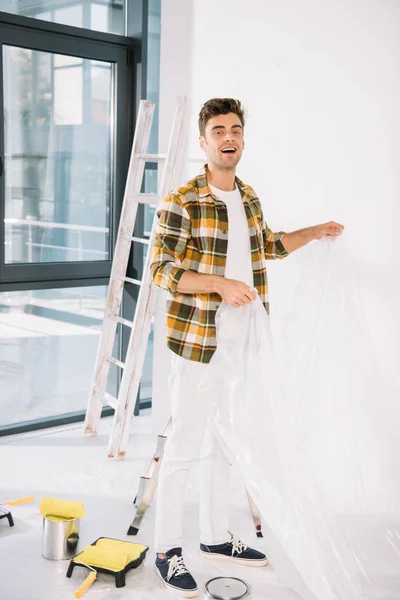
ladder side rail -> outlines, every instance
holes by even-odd
[[[119,458],[124,458],[126,448],[122,448],[119,441],[126,422],[130,425],[131,419],[126,419],[131,408],[132,417],[138,393],[151,326],[151,320],[155,306],[155,291],[153,287],[152,276],[150,266],[151,257],[149,252],[146,259],[143,278],[136,307],[132,329],[126,353],[125,366],[121,380],[118,398],[118,405],[114,415],[114,421],[109,443],[109,457],[114,457],[117,453]],[[156,218],[153,223],[150,239],[150,244],[154,243],[156,232]]]
[[[117,452],[119,458],[123,458],[126,454],[126,450],[129,437],[130,426],[132,421],[145,359],[147,344],[151,329],[151,316],[154,312],[155,304],[155,293],[151,276],[151,271],[143,282],[141,291],[147,292],[148,297],[146,305],[141,308],[138,303],[136,310],[137,318],[136,322],[138,326],[133,329],[132,342],[131,347],[128,346],[129,358],[126,363],[120,390],[119,403],[121,418],[118,423],[118,431],[116,436]]]
[[[113,459],[117,454],[119,458],[124,458],[126,450],[119,447],[119,441],[122,429],[126,420],[126,414],[132,405],[132,411],[133,413],[136,401],[145,358],[146,349],[151,327],[151,317],[154,310],[153,301],[154,295],[149,288],[152,284],[151,278],[146,277],[142,282],[139,294],[143,296],[146,294],[147,298],[143,301],[138,300],[135,313],[134,322],[127,349],[125,364],[121,380],[118,398],[118,404],[114,414],[114,419],[109,441],[108,456]]]
[[[153,102],[141,100],[139,108],[137,123],[131,153],[116,244],[113,259],[106,306],[97,353],[92,386],[85,421],[85,434],[95,434],[101,414],[102,404],[96,389],[105,392],[109,373],[110,362],[104,357],[112,353],[118,323],[109,318],[119,315],[123,295],[124,283],[122,277],[126,275],[131,245],[128,234],[132,236],[137,212],[138,203],[134,199],[136,194],[140,192],[145,168],[145,159],[139,159],[137,155],[146,151],[148,146],[155,107]]]
[[[160,185],[160,199],[163,200],[167,194],[171,191],[172,187],[177,185],[179,180],[183,157],[186,146],[187,137],[188,115],[188,98],[184,96],[178,98],[173,124],[173,131],[176,131],[176,135],[171,135],[165,163]]]

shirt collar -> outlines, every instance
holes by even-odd
[[[199,175],[196,177],[197,183],[197,187],[199,191],[199,197],[203,198],[211,195],[214,200],[218,200],[212,192],[208,184],[207,174],[208,170],[207,164],[204,164]],[[235,180],[243,198],[243,199],[247,200],[255,196],[254,191],[249,186],[244,183],[235,175]]]

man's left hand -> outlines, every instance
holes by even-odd
[[[336,237],[341,235],[344,230],[344,226],[338,223],[332,221],[312,227],[313,233],[313,238],[318,240],[325,236]]]

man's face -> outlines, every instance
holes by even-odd
[[[212,117],[207,123],[204,134],[205,135],[200,137],[200,146],[206,153],[208,164],[216,167],[222,170],[234,170],[241,158],[244,145],[243,127],[238,116],[232,112],[228,114]]]

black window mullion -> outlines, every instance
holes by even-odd
[[[27,291],[45,289],[43,290],[52,289],[67,288],[82,287],[107,286],[109,282],[109,277],[94,277],[86,280],[78,279],[46,280],[40,281],[37,280],[33,281],[28,281],[8,283],[4,283],[0,282],[0,293],[4,292]]]

